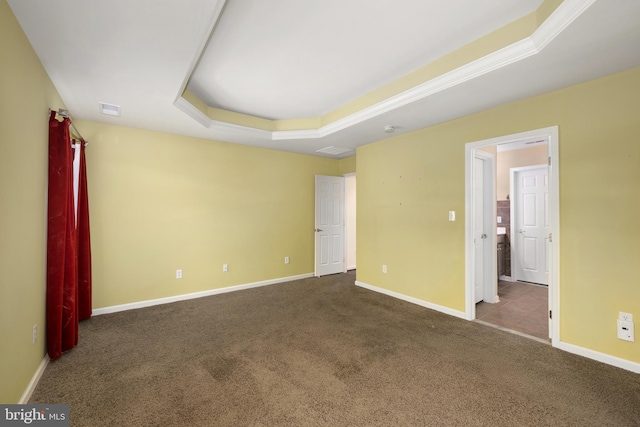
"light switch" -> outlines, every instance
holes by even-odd
[[[502,218],[501,216],[497,216],[497,223],[502,223]]]
[[[455,211],[449,211],[449,221],[455,221]]]

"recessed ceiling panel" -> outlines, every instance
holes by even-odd
[[[320,116],[372,91],[535,10],[543,0],[420,0],[328,0],[320,1],[298,0],[227,0],[225,8],[209,43],[187,87],[210,106],[271,119],[287,119]]]

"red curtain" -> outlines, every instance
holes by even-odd
[[[86,171],[86,158],[85,156],[86,144],[85,140],[81,140],[80,145],[80,158],[79,177],[78,200],[78,219],[77,223],[78,241],[78,306],[79,320],[84,320],[92,316],[92,286],[91,263],[90,231],[89,220],[89,210]]]
[[[87,217],[77,221],[84,226],[81,232],[77,232],[74,204],[73,169],[73,149],[71,145],[69,130],[70,122],[67,117],[61,122],[55,119],[57,113],[51,112],[49,123],[49,155],[47,273],[46,315],[47,329],[47,351],[51,359],[57,359],[61,353],[74,347],[78,341],[78,323],[80,316],[91,316],[91,301],[90,256],[88,228],[88,205],[86,195],[86,175],[79,188],[84,188],[84,196],[78,199],[79,212],[81,202]],[[82,281],[83,291],[79,292],[79,273]],[[79,263],[78,248],[82,250]],[[78,235],[82,236],[82,243],[78,242]]]

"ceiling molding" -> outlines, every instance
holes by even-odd
[[[597,0],[564,0],[546,20],[538,26],[532,35],[512,44],[425,82],[414,87],[319,128],[298,130],[265,131],[261,129],[258,135],[255,128],[213,120],[181,96],[175,101],[176,106],[206,127],[210,127],[211,123],[216,123],[216,127],[228,124],[227,129],[253,136],[261,136],[273,140],[292,140],[319,139],[351,127],[414,102],[522,60],[539,53]]]
[[[541,50],[570,25],[576,19],[592,5],[597,0],[564,0],[560,6],[556,9],[534,33],[532,36],[539,50]]]
[[[207,128],[209,128],[210,123],[212,122],[211,118],[204,113],[183,97],[179,96],[174,102],[174,105],[181,110],[194,119]]]
[[[327,125],[317,129],[295,130],[290,131],[286,130],[280,131],[276,131],[272,132],[272,140],[282,140],[305,139],[315,139],[322,138],[334,132],[326,132]]]
[[[201,41],[200,45],[196,51],[183,80],[176,95],[176,102],[181,98],[192,75],[211,37],[226,3],[226,0],[217,0],[216,7],[213,14],[210,25],[206,33],[208,35]]]

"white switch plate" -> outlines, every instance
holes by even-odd
[[[32,344],[35,344],[37,340],[37,324],[33,326],[32,331]]]
[[[449,211],[449,221],[455,221],[455,211]]]
[[[633,315],[630,313],[623,312],[619,312],[619,320],[632,322],[633,320]]]
[[[617,320],[617,337],[622,340],[634,342],[634,323],[629,321]]]
[[[284,262],[285,264],[289,264],[290,261],[288,256],[284,258]]]
[[[223,272],[228,272],[228,264],[223,264]]]
[[[382,265],[382,271],[383,273],[387,273],[387,265]]]
[[[502,223],[502,218],[501,216],[497,216],[497,223],[500,223],[498,224]]]
[[[179,270],[176,270],[176,279],[181,279],[183,274],[181,269],[177,269]]]

